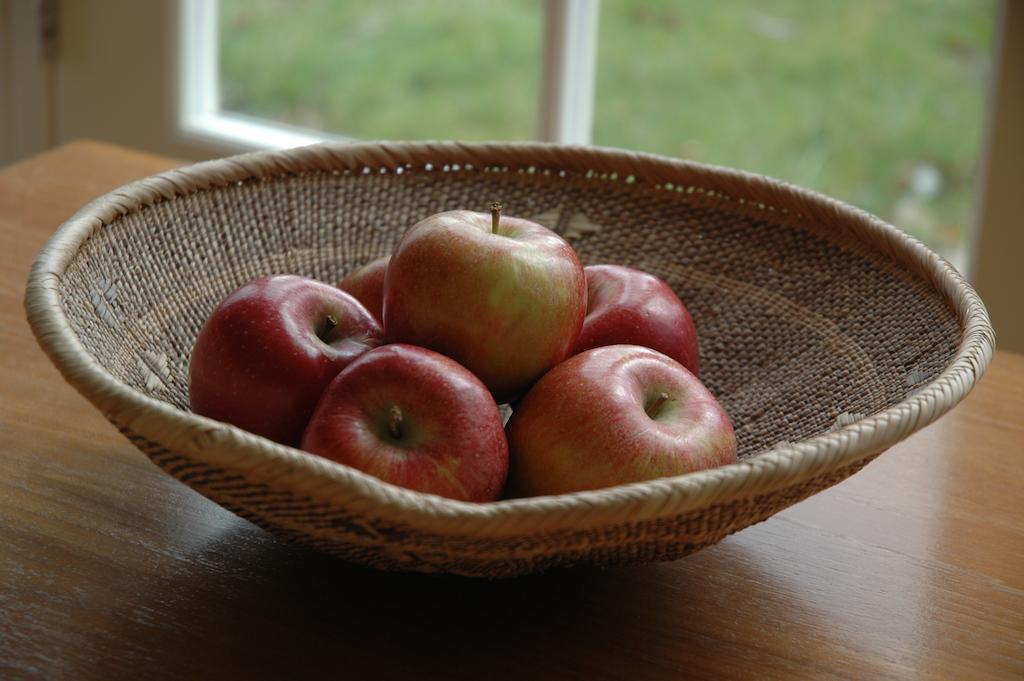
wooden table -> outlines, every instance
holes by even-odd
[[[64,382],[38,349],[24,320],[21,299],[31,259],[58,224],[87,200],[115,186],[174,165],[173,161],[96,143],[81,141],[0,171],[0,382],[0,679],[373,678],[677,678],[689,674],[720,678],[1024,678],[1024,357],[1000,352],[979,387],[952,413],[893,449],[851,479],[692,557],[674,563],[619,569],[576,568],[501,583],[370,572],[280,541],[201,497],[156,469]]]

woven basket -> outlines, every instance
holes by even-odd
[[[885,449],[944,414],[972,388],[991,358],[995,341],[986,311],[975,293],[948,263],[908,236],[861,211],[802,189],[741,172],[624,151],[536,144],[442,144],[325,145],[236,156],[168,172],[125,186],[87,205],[60,228],[35,262],[25,297],[29,320],[40,344],[69,381],[158,466],[219,504],[267,529],[356,562],[381,568],[494,577],[515,575],[578,562],[621,563],[675,559],[701,549],[849,476]],[[407,227],[435,212],[460,208],[484,210],[493,199],[503,201],[507,215],[531,217],[565,235],[586,263],[621,263],[658,274],[678,292],[693,314],[701,341],[702,377],[730,413],[739,441],[740,462],[719,469],[589,492],[479,504],[457,502],[392,486],[368,475],[190,413],[187,386],[189,352],[203,321],[222,298],[246,280],[272,273],[298,273],[331,282],[370,259],[389,253]]]

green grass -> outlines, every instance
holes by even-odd
[[[726,2],[663,0],[604,0],[601,5],[594,140],[598,144],[655,152],[764,173],[827,193],[884,217],[958,260],[971,217],[995,17],[995,0],[733,0]],[[537,1],[314,0],[221,0],[221,69],[223,104],[228,109],[366,139],[530,139],[536,136],[540,58],[541,8]],[[936,192],[915,191],[913,178],[927,173],[940,179]]]
[[[494,3],[483,0],[428,2],[397,2],[393,0],[304,0],[297,2],[266,0],[221,0],[221,76],[224,108],[365,139],[530,139],[535,136],[540,68],[539,9],[531,0]]]

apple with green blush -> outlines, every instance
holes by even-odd
[[[501,206],[494,203],[490,214],[467,211],[451,211],[434,215],[410,227],[393,253],[385,275],[383,316],[385,337],[389,343],[407,343],[429,348],[457,360],[482,380],[498,402],[508,402],[519,396],[552,367],[569,356],[583,322],[586,306],[586,280],[577,254],[565,240],[547,228],[528,220],[501,215]]]

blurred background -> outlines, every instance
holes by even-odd
[[[992,0],[901,1],[897,0],[732,0],[728,2],[613,0],[599,5],[591,142],[736,167],[791,181],[851,202],[913,232],[962,266],[981,146],[987,80],[991,70],[996,3]],[[363,139],[535,139],[539,133],[542,7],[536,0],[489,1],[318,0],[220,0],[219,18],[221,102],[226,110]]]
[[[92,137],[193,161],[258,148],[294,146],[322,139],[541,140],[620,147],[740,168],[809,187],[866,209],[918,237],[976,280],[988,304],[1024,293],[1015,267],[1007,267],[1007,251],[1022,256],[1020,230],[998,225],[1012,222],[1007,196],[1020,190],[1021,49],[1005,36],[1011,23],[1020,34],[1020,3],[1013,0],[604,0],[146,0],[2,0],[5,89],[0,160],[7,162],[77,137]]]

